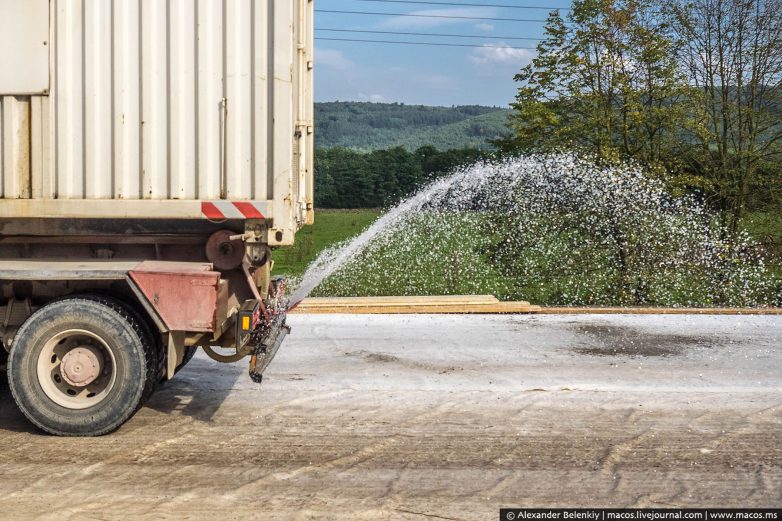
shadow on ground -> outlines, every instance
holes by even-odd
[[[219,364],[210,360],[194,359],[172,380],[162,384],[140,412],[147,408],[167,414],[172,413],[188,417],[198,421],[211,422],[214,416],[233,389],[238,378],[243,374],[243,364],[235,366]],[[16,432],[46,435],[27,421],[14,402],[8,384],[6,371],[0,371],[0,432]]]
[[[44,434],[26,420],[14,402],[8,385],[7,374],[4,370],[0,372],[0,432],[18,432],[43,435]]]
[[[162,383],[145,407],[168,414],[175,413],[200,421],[210,422],[225,400],[234,388],[239,377],[243,375],[244,364],[238,362],[236,365],[222,364],[205,359],[195,358],[177,374],[173,380]]]

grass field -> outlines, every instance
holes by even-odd
[[[315,210],[315,225],[305,227],[297,233],[294,247],[276,250],[273,254],[275,263],[274,274],[297,276],[301,275],[309,263],[313,261],[322,250],[328,247],[358,234],[378,217],[380,211],[376,209],[361,209],[357,210]]]
[[[778,212],[768,211],[766,212],[753,212],[748,214],[743,221],[743,228],[754,239],[764,244],[776,261],[782,260],[782,213]]]
[[[484,218],[473,214],[439,216],[436,223],[424,219],[405,231],[404,236],[358,256],[343,272],[333,275],[313,292],[313,296],[436,295],[471,294],[492,294],[503,300],[528,300],[537,304],[556,305],[619,305],[628,303],[616,291],[617,281],[627,278],[614,269],[598,245],[590,249],[588,240],[565,241],[562,236],[544,235],[535,242],[536,247],[503,256],[496,251],[497,240]],[[758,296],[742,285],[727,284],[728,278],[719,286],[724,291],[715,291],[713,269],[700,273],[693,267],[683,270],[662,270],[646,277],[644,301],[664,306],[739,305],[756,302],[778,305],[782,296],[782,225],[778,214],[758,213],[747,218],[744,228],[761,246],[765,259],[765,278],[758,287]],[[379,216],[380,210],[321,210],[316,212],[316,224],[298,232],[295,247],[274,251],[275,273],[296,277],[301,275],[309,264],[323,249],[357,235]],[[736,286],[740,294],[732,295],[727,289]]]

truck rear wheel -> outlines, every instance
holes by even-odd
[[[142,405],[147,402],[156,389],[161,377],[165,372],[165,356],[160,342],[156,337],[151,325],[139,312],[126,302],[110,295],[98,293],[79,294],[78,297],[96,301],[118,311],[129,320],[134,327],[141,331],[144,350],[147,360],[147,368],[148,372],[147,383],[142,399]]]
[[[0,389],[6,388],[5,375],[7,364],[8,357],[8,353],[6,352],[4,347],[0,343]]]
[[[154,356],[150,356],[143,328],[136,317],[125,308],[110,301],[100,301],[87,297],[60,300],[45,306],[34,313],[21,327],[15,336],[8,364],[8,380],[14,398],[21,411],[32,423],[48,433],[66,436],[95,436],[113,432],[135,413],[155,379]]]

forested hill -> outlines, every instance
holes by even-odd
[[[508,110],[500,107],[472,106],[441,107],[388,103],[350,102],[324,102],[315,104],[316,144],[317,148],[342,147],[364,151],[400,146],[412,151],[422,146],[431,145],[440,150],[463,148],[490,148],[489,141],[509,133],[506,125]]]

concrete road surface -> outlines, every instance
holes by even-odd
[[[499,506],[782,506],[782,317],[722,316],[298,316],[290,318],[294,330],[259,387],[246,378],[244,363],[225,367],[200,356],[116,434],[98,439],[57,439],[38,434],[13,407],[7,388],[0,391],[0,517],[57,519],[202,518],[221,521],[240,519],[497,519]]]

